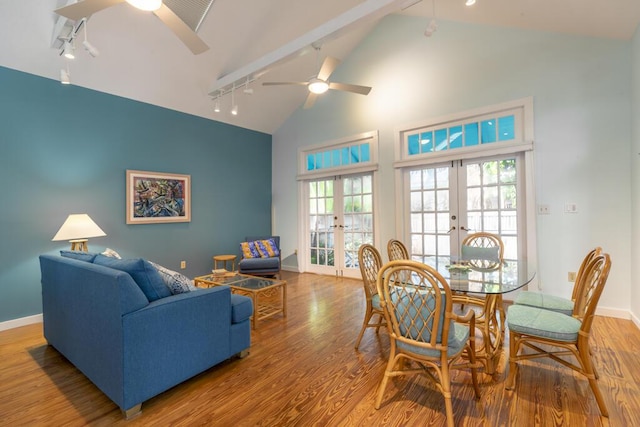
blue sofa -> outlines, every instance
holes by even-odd
[[[59,351],[103,392],[121,408],[127,419],[139,413],[143,402],[235,355],[245,356],[250,346],[250,317],[253,311],[251,299],[243,296],[232,295],[228,287],[222,286],[173,295],[150,301],[129,273],[94,263],[58,256],[40,255],[42,285],[44,335],[49,344]]]

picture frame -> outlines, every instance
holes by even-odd
[[[126,224],[135,224],[191,222],[191,183],[190,175],[132,170],[126,170]]]

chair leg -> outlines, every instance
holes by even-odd
[[[445,405],[445,413],[446,417],[447,427],[455,427],[454,421],[451,397],[451,388],[449,372],[447,361],[443,361],[441,368],[441,380],[442,392],[444,397]]]
[[[509,343],[509,372],[508,377],[505,384],[505,389],[509,390],[513,390],[515,387],[515,382],[517,370],[517,355],[520,346],[519,335],[510,330]]]
[[[368,309],[365,315],[362,327],[355,344],[356,351],[359,347],[361,340],[366,329],[371,318],[373,313],[370,311]]]
[[[580,342],[578,346],[579,360],[589,382],[590,387],[595,397],[602,416],[609,418],[608,411],[601,392],[598,385],[597,378],[597,374],[595,371],[591,357],[591,353],[588,342],[582,345]]]
[[[376,400],[374,406],[376,410],[380,408],[381,402],[390,376],[393,369],[396,364],[396,357],[392,354],[390,354],[388,362],[384,374],[382,381],[379,385]]]

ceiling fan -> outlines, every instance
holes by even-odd
[[[56,13],[69,19],[78,21],[104,9],[122,3],[126,2],[139,9],[147,11],[151,11],[195,54],[199,54],[209,49],[209,48],[187,24],[182,19],[160,0],[85,0],[55,10]]]
[[[330,76],[339,64],[341,60],[327,56],[324,61],[317,75],[313,77],[306,82],[264,82],[262,86],[285,85],[297,85],[306,86],[309,92],[303,108],[307,109],[313,106],[318,96],[330,89],[349,92],[364,95],[368,95],[372,88],[371,87],[335,82],[328,82]],[[319,47],[315,50],[319,53]]]

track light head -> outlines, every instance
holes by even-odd
[[[75,57],[73,45],[69,41],[65,41],[63,47],[63,54],[65,58],[70,59],[74,59]]]
[[[61,83],[66,85],[70,84],[70,74],[67,70],[63,69],[61,69],[60,72],[60,81]]]
[[[437,23],[435,19],[432,19],[429,24],[424,33],[425,37],[430,37],[434,34],[433,33],[437,31],[438,27]]]
[[[466,0],[465,5],[467,6],[471,6],[475,4],[476,2],[476,0]]]
[[[235,116],[238,114],[238,107],[237,105],[233,105],[232,109],[231,110],[231,114]]]
[[[96,57],[99,56],[100,53],[98,49],[93,46],[89,41],[86,40],[82,42],[85,49],[92,57]]]

